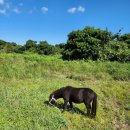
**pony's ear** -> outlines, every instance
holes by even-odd
[[[50,98],[53,98],[54,96],[54,94],[50,94]]]
[[[49,98],[52,98],[52,94],[51,95],[50,93]]]

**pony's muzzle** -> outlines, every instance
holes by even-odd
[[[53,106],[55,105],[56,101],[57,100],[53,97],[52,97],[49,102],[50,105]]]
[[[49,104],[52,106],[54,106],[55,102],[53,101],[49,101]]]
[[[52,106],[54,106],[54,104],[52,104],[49,100],[49,104]]]

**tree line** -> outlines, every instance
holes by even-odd
[[[40,41],[38,44],[37,42],[32,40],[28,40],[25,44],[26,45],[19,45],[13,42],[6,42],[2,40],[0,40],[0,52],[9,53],[19,53],[32,52],[37,53],[41,55],[50,55],[61,54],[63,59],[68,60],[78,60],[82,59],[86,60],[90,59],[91,60],[99,60],[116,61],[125,62],[130,61],[130,33],[125,34],[121,35],[121,28],[117,33],[113,34],[112,32],[108,31],[108,29],[104,30],[97,28],[86,26],[83,30],[79,30],[73,31],[68,34],[68,38],[66,43],[61,43],[56,45],[52,45],[50,44],[46,41]]]
[[[57,45],[52,45],[50,44],[46,41],[41,41],[38,43],[37,41],[31,40],[25,41],[27,42],[23,45],[18,45],[17,43],[11,42],[7,42],[3,40],[0,40],[0,52],[3,53],[24,53],[28,52],[37,53],[41,55],[51,55],[60,54],[63,48],[62,45],[63,44],[65,43],[61,43]]]

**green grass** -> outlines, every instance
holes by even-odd
[[[107,62],[95,61],[97,62],[90,61],[86,62],[82,61],[64,61],[57,56],[49,56],[29,55],[25,54],[21,55],[15,54],[0,54],[0,130],[40,130],[105,130],[113,130],[120,129],[125,130],[130,129],[129,123],[130,121],[130,96],[129,92],[130,88],[130,63]],[[97,115],[95,119],[91,119],[83,115],[77,111],[68,111],[62,112],[62,110],[55,107],[51,107],[43,102],[48,101],[49,94],[56,89],[67,85],[71,85],[77,87],[89,87],[97,93],[98,97],[98,106]],[[86,112],[85,104],[74,104],[74,107],[78,108],[84,112]],[[60,104],[64,103],[61,98],[58,102]],[[79,85],[82,84],[82,86]]]

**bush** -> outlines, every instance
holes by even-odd
[[[70,60],[82,59],[99,60],[103,60],[116,61],[125,62],[130,61],[130,52],[129,45],[125,42],[129,40],[126,40],[124,41],[118,40],[119,38],[115,40],[115,39],[113,40],[114,35],[106,29],[106,30],[97,29],[90,27],[86,27],[85,29],[81,30],[73,31],[68,35],[68,39],[67,44],[66,43],[63,51],[62,54],[63,59]]]

